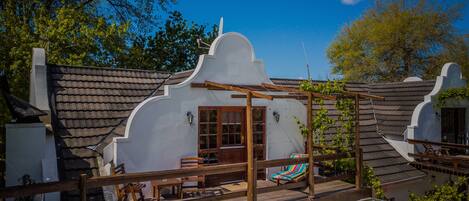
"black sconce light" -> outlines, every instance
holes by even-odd
[[[188,125],[192,125],[194,116],[192,113],[193,112],[188,111],[186,114],[188,123],[190,124]]]
[[[280,114],[276,111],[274,111],[273,114],[274,118],[276,122],[279,122],[280,118]]]

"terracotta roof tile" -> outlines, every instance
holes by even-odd
[[[123,135],[125,127],[125,122],[131,112],[137,105],[155,92],[171,77],[170,73],[150,71],[106,68],[61,66],[48,64],[48,70],[49,86],[52,97],[53,125],[57,140],[59,163],[62,179],[77,179],[79,174],[84,172],[92,176],[98,176],[98,166],[96,160],[100,146],[104,143],[108,143],[112,137]],[[103,200],[99,189],[90,191],[89,200]],[[63,200],[70,200],[73,196],[73,192],[63,193]]]

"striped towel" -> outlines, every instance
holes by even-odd
[[[288,166],[285,171],[280,171],[272,175],[271,176],[271,180],[275,180],[274,181],[278,179],[282,180],[291,181],[298,177],[303,175],[305,174],[308,167],[308,164],[306,163],[302,163],[304,164],[297,164]],[[290,158],[303,158],[309,156],[306,154],[302,154],[294,153],[292,154],[291,154]]]

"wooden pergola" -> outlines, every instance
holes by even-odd
[[[362,169],[362,152],[360,148],[360,140],[359,117],[359,103],[360,99],[365,99],[384,100],[384,97],[378,96],[362,93],[356,92],[344,91],[342,96],[354,98],[355,102],[355,147],[354,145],[356,164],[356,180],[355,178],[356,186],[355,184],[357,190],[361,189],[362,183],[361,173]],[[313,146],[314,148],[312,137],[312,119],[313,115],[312,110],[312,105],[313,97],[317,97],[330,100],[336,100],[337,97],[333,96],[326,96],[318,93],[301,91],[300,89],[263,83],[262,86],[273,89],[290,92],[297,93],[302,93],[306,94],[307,98],[307,113],[308,135],[307,139],[309,159],[309,172],[311,173],[313,170],[314,161],[313,154]],[[309,186],[309,190],[310,196],[314,197],[314,185],[310,185]],[[314,184],[314,174],[309,174],[308,179],[309,183]]]
[[[309,197],[314,199],[314,176],[313,135],[313,130],[312,125],[313,113],[312,109],[313,103],[313,98],[320,98],[328,100],[336,100],[336,96],[323,95],[319,93],[304,91],[297,88],[275,85],[267,83],[263,83],[260,85],[241,85],[225,84],[208,81],[203,82],[205,83],[192,83],[192,88],[205,88],[209,90],[224,90],[238,92],[242,94],[232,94],[232,98],[246,98],[247,144],[246,148],[247,154],[247,181],[248,185],[247,192],[247,199],[250,201],[256,200],[256,183],[255,178],[256,170],[253,149],[252,112],[252,98],[258,98],[270,100],[277,99],[290,99],[307,100],[307,118],[306,122],[308,130],[307,140],[308,166],[308,177]],[[355,143],[356,173],[356,189],[359,190],[362,184],[361,176],[362,164],[362,158],[359,139],[359,99],[374,99],[383,100],[383,97],[360,93],[346,91],[343,95],[349,97],[355,98]],[[268,95],[257,91],[288,92],[288,95]]]

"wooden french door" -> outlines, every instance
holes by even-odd
[[[466,127],[466,123],[465,125],[466,119],[465,120],[466,108],[441,108],[441,124],[442,142],[454,143],[461,144],[467,144]]]
[[[199,107],[199,156],[204,158],[204,162],[208,165],[215,164],[225,164],[246,162],[246,128],[245,107],[232,106],[234,107]],[[253,110],[253,123],[254,147],[255,155],[259,161],[265,159],[265,107],[255,107]],[[217,185],[221,183],[245,180],[246,172],[238,172],[234,173],[208,176],[207,181],[208,185]],[[260,178],[265,177],[265,171],[260,171],[258,175]]]
[[[246,161],[246,144],[245,140],[246,132],[244,126],[245,117],[244,115],[243,108],[239,107],[223,107],[218,109],[221,113],[220,128],[221,130],[219,138],[220,142],[219,151],[219,163],[221,164],[238,163]],[[219,175],[219,182],[229,182],[243,180],[245,179],[245,172],[234,172],[234,173]]]

